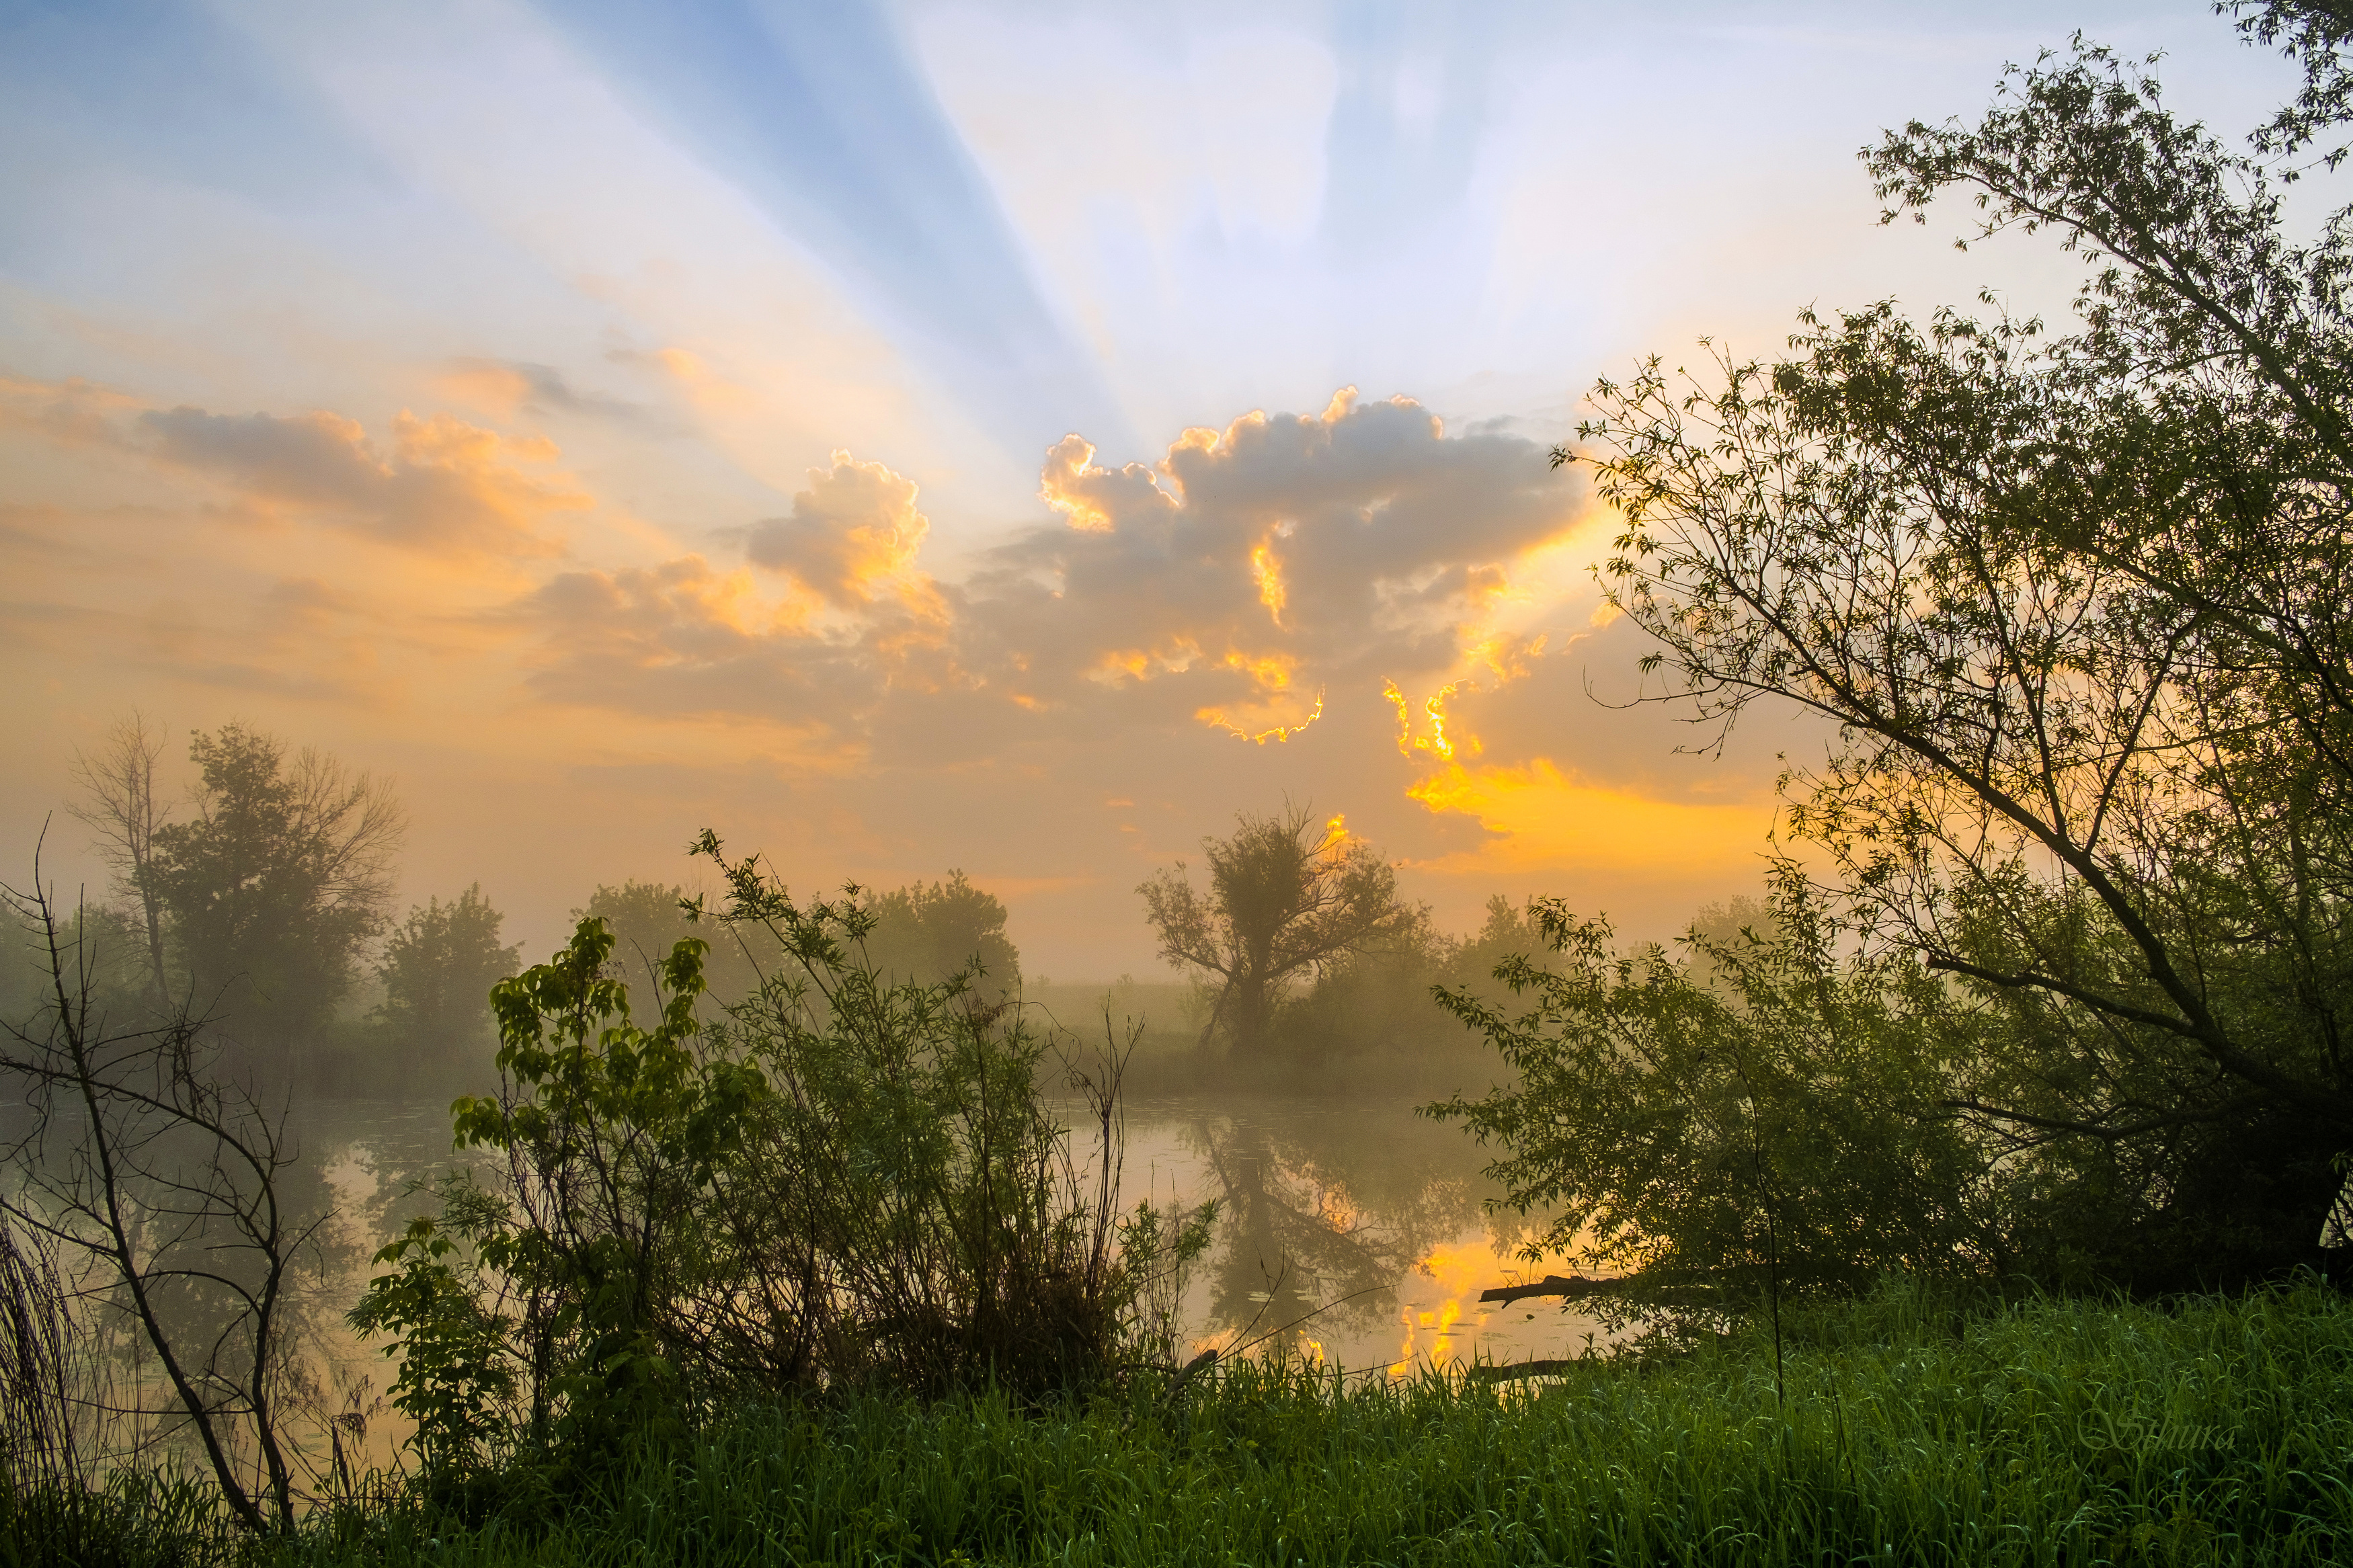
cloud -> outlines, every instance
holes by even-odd
[[[768,595],[751,569],[721,570],[697,554],[649,566],[563,572],[495,617],[532,631],[525,686],[541,700],[562,705],[670,719],[743,718],[777,727],[807,742],[795,750],[800,764],[830,770],[866,752],[871,730],[894,697],[935,695],[962,679],[934,626],[892,600],[855,622],[814,620],[801,597]]]
[[[157,459],[225,481],[266,509],[306,510],[388,543],[444,554],[533,555],[553,553],[561,546],[541,528],[557,513],[587,509],[591,499],[559,478],[535,478],[518,465],[552,463],[559,454],[545,439],[507,437],[441,413],[422,418],[404,410],[396,417],[390,450],[380,450],[358,421],[329,413],[227,416],[187,405],[140,413],[130,424],[133,440]]]
[[[1419,863],[1431,870],[1517,872],[1538,868],[1652,875],[1704,875],[1765,854],[1776,807],[1770,795],[1735,803],[1669,801],[1590,783],[1539,756],[1524,765],[1467,767],[1454,761],[1410,786],[1407,794],[1434,812],[1461,814],[1475,819],[1490,837],[1480,847]]]
[[[560,471],[549,471],[560,451],[544,438],[508,437],[441,413],[421,417],[405,410],[395,417],[389,447],[378,447],[359,421],[333,413],[220,415],[189,405],[163,409],[124,393],[76,378],[52,384],[0,375],[0,430],[26,432],[62,446],[111,449],[226,484],[252,511],[318,521],[394,545],[438,555],[526,557],[556,553],[562,543],[544,530],[558,514],[588,510],[594,500]]]
[[[1099,467],[1082,437],[1065,438],[1046,454],[1039,495],[1060,521],[1031,528],[987,553],[962,584],[939,583],[920,560],[930,530],[911,479],[840,451],[794,496],[790,511],[745,531],[747,562],[784,581],[785,594],[765,598],[754,578],[690,557],[618,573],[566,573],[514,610],[543,637],[532,687],[552,700],[645,711],[734,712],[821,727],[849,742],[891,736],[894,753],[980,748],[1009,737],[1218,730],[1270,744],[1314,722],[1335,690],[1373,700],[1388,682],[1511,679],[1539,646],[1496,630],[1493,618],[1524,560],[1559,537],[1568,521],[1567,489],[1536,444],[1496,431],[1452,438],[1428,411],[1403,398],[1366,404],[1345,390],[1314,416],[1250,414],[1221,430],[1187,430],[1155,466]]]
[[[1249,414],[1221,430],[1187,430],[1155,466],[1098,467],[1083,439],[1071,437],[1049,452],[1039,492],[1065,526],[1034,530],[997,551],[969,585],[973,615],[1036,699],[1098,713],[1114,694],[1131,710],[1163,721],[1178,714],[1252,735],[1299,725],[1335,685],[1378,692],[1385,680],[1443,677],[1494,638],[1488,612],[1524,560],[1567,528],[1568,491],[1535,443],[1495,431],[1450,438],[1435,416],[1406,398],[1365,404],[1345,388],[1316,416]]]
[[[578,415],[635,422],[646,419],[646,411],[635,403],[577,388],[556,367],[526,362],[473,358],[453,359],[436,379],[437,389],[454,399],[503,418],[522,412]]]
[[[746,552],[754,563],[785,574],[824,606],[858,615],[892,601],[927,620],[945,620],[948,609],[933,580],[917,567],[916,559],[929,530],[928,521],[916,508],[917,486],[878,462],[858,462],[846,451],[835,451],[829,469],[808,469],[809,488],[796,493],[790,515],[763,520],[751,527]]]
[[[120,416],[142,406],[135,398],[77,376],[51,384],[21,377],[0,375],[0,429],[26,431],[69,446],[104,445],[114,439]]]

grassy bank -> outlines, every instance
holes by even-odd
[[[412,1521],[390,1521],[364,1552],[320,1552],[320,1561],[428,1560],[438,1563],[1339,1563],[2332,1562],[2353,1551],[2353,1309],[2341,1296],[2316,1289],[2168,1308],[2050,1301],[1957,1320],[1897,1298],[1802,1318],[1786,1363],[1787,1405],[1777,1405],[1770,1342],[1756,1335],[1672,1363],[1582,1365],[1554,1384],[1507,1392],[1429,1378],[1399,1386],[1240,1372],[1171,1410],[1114,1406],[1029,1417],[986,1397],[923,1411],[894,1401],[740,1415],[668,1463],[640,1463],[540,1531],[493,1526],[424,1546]]]
[[[888,1399],[741,1412],[667,1455],[617,1467],[605,1486],[464,1528],[399,1506],[312,1531],[296,1555],[314,1563],[2330,1563],[2353,1552],[2353,1302],[2315,1288],[2167,1307],[2054,1300],[1957,1317],[1901,1296],[1795,1318],[1787,1351],[1787,1404],[1777,1402],[1771,1342],[1755,1333],[1674,1359],[1581,1364],[1556,1381],[1506,1389],[1429,1377],[1399,1384],[1240,1369],[1168,1405],[1145,1399],[1027,1415],[989,1396],[922,1407]]]

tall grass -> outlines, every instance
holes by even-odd
[[[1396,1384],[1295,1368],[1235,1367],[1172,1405],[1149,1392],[1040,1411],[987,1394],[923,1405],[881,1397],[741,1409],[686,1444],[613,1470],[602,1489],[530,1525],[507,1518],[463,1533],[399,1511],[306,1543],[317,1563],[2331,1563],[2353,1555],[2353,1304],[2314,1287],[2159,1308],[2109,1301],[2045,1300],[1964,1317],[1899,1290],[1856,1306],[1789,1314],[1786,1406],[1776,1405],[1770,1340],[1754,1334],[1669,1361],[1580,1363],[1548,1383],[1499,1384],[1431,1373]]]

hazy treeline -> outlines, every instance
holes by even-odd
[[[136,714],[118,723],[95,752],[77,756],[71,812],[114,873],[111,887],[73,910],[62,934],[100,1008],[129,1020],[185,1011],[208,1022],[227,1070],[275,1088],[353,1094],[478,1087],[495,1075],[496,1032],[489,993],[524,965],[521,947],[502,940],[503,917],[476,884],[398,912],[395,894],[406,819],[390,782],[235,721],[189,739],[195,782],[176,796],[162,780],[167,742],[159,729]],[[975,994],[995,1000],[1018,992],[1021,971],[1002,904],[954,870],[944,879],[857,896],[873,921],[863,940],[878,971],[902,980],[932,984],[970,968]],[[709,940],[710,991],[723,1003],[750,994],[778,954],[688,913],[695,897],[686,886],[633,880],[596,887],[572,918],[602,917],[615,935],[615,973],[639,983],[682,936]],[[21,928],[0,971],[0,1011],[21,1022],[52,1003],[47,955],[34,931]]]
[[[278,1087],[357,1094],[477,1087],[491,1073],[496,1035],[488,994],[525,961],[479,882],[398,912],[394,893],[406,819],[389,781],[235,721],[189,739],[195,783],[177,796],[161,781],[167,743],[159,729],[134,714],[76,763],[72,813],[115,873],[111,887],[74,912],[68,934],[103,1005],[137,1016],[183,1006],[211,1022],[228,1068]],[[1373,847],[1293,812],[1244,817],[1231,839],[1208,842],[1212,887],[1194,895],[1179,864],[1144,886],[1145,916],[1190,986],[1056,987],[1054,1021],[1077,1034],[1142,1029],[1154,1081],[1211,1081],[1399,1068],[1478,1054],[1479,1039],[1430,1001],[1434,986],[1500,996],[1493,971],[1506,957],[1541,955],[1546,945],[1527,908],[1495,895],[1478,931],[1451,934],[1397,890],[1394,869]],[[974,998],[991,1005],[1022,995],[1024,974],[1003,903],[954,869],[944,879],[851,895],[871,921],[859,940],[878,975],[930,985],[962,973]],[[722,1005],[751,994],[783,959],[754,928],[721,928],[688,884],[637,879],[596,886],[571,918],[602,918],[615,940],[611,963],[646,1007],[659,963],[682,937],[705,940],[708,991]],[[45,1003],[47,955],[26,942],[0,971],[0,1005],[20,1019]]]

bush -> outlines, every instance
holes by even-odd
[[[600,918],[585,919],[563,953],[497,987],[502,1092],[455,1108],[460,1142],[498,1151],[507,1165],[499,1185],[447,1188],[439,1219],[420,1222],[378,1256],[397,1269],[375,1280],[353,1321],[400,1340],[395,1402],[414,1419],[427,1479],[445,1490],[520,1452],[598,1464],[723,1402],[854,1386],[931,1396],[991,1383],[1026,1399],[1097,1384],[1141,1360],[1166,1360],[1168,1275],[1207,1245],[1207,1214],[1116,1213],[1118,1050],[1073,1079],[1090,1094],[1098,1146],[1084,1173],[1039,1092],[1055,1047],[1014,1008],[981,1004],[963,974],[938,984],[887,984],[861,954],[873,916],[853,900],[800,907],[754,861],[729,863],[708,834],[700,847],[728,878],[721,925],[744,929],[785,961],[714,1023],[699,1021],[703,941],[682,939],[659,966],[662,1005],[651,1028],[631,1023],[627,987],[608,973],[614,941]]]

